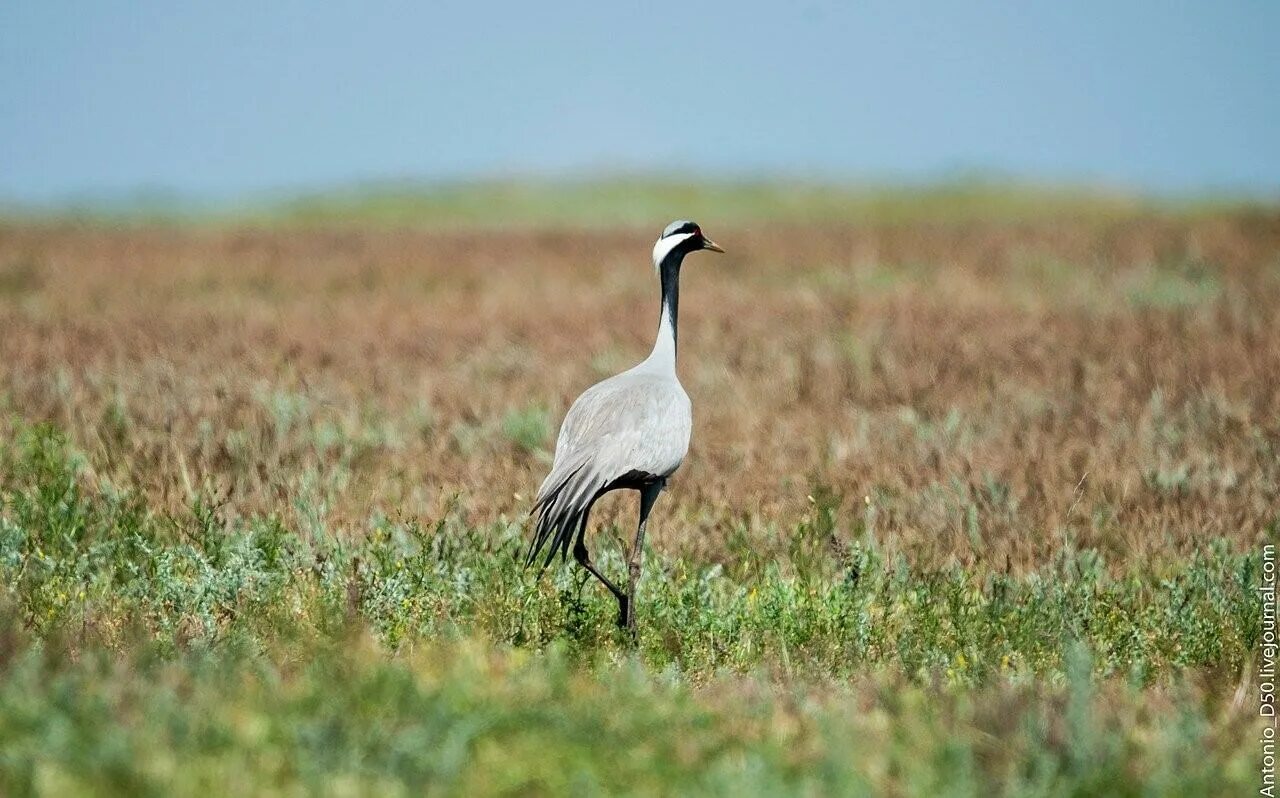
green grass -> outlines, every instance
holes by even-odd
[[[652,672],[632,658],[585,668],[556,645],[538,654],[462,641],[426,644],[392,659],[369,639],[354,633],[276,645],[262,653],[246,645],[190,646],[176,656],[139,641],[125,658],[91,652],[72,659],[61,646],[30,647],[8,662],[0,690],[1,782],[8,794],[182,794],[286,791],[327,794],[598,794],[602,793],[764,795],[794,794],[1031,795],[1199,795],[1247,786],[1254,762],[1191,688],[1155,700],[1129,686],[1093,686],[1084,656],[1071,680],[1061,688],[994,686],[972,691],[924,687],[877,675],[815,695],[771,684],[766,678],[717,676],[695,689],[672,672]]]
[[[649,226],[678,214],[710,224],[849,222],[887,222],[1045,219],[1067,217],[1110,219],[1155,210],[1171,213],[1194,213],[1253,207],[1275,207],[1264,200],[1234,197],[1162,198],[1100,187],[1039,184],[996,179],[965,178],[902,186],[779,179],[729,179],[692,181],[657,177],[621,177],[586,179],[518,179],[435,183],[406,181],[361,185],[232,202],[198,202],[163,196],[29,208],[0,206],[0,218],[125,222],[178,222],[200,224],[325,225],[346,224],[436,227],[488,228]]]
[[[1260,635],[1258,557],[1210,543],[1195,557],[1116,571],[1095,552],[1070,550],[1036,572],[920,570],[881,555],[876,544],[817,494],[812,513],[788,531],[787,556],[767,558],[742,541],[712,563],[649,554],[640,593],[641,634],[634,646],[613,628],[613,601],[569,566],[539,576],[518,566],[524,538],[519,521],[471,524],[460,510],[421,520],[374,518],[361,530],[289,529],[271,517],[235,517],[202,498],[177,517],[150,510],[129,491],[96,484],[86,460],[51,427],[19,425],[0,452],[0,794],[260,792],[393,793],[636,793],[985,795],[1190,794],[1249,787],[1254,774],[1247,717],[1227,709]],[[604,547],[603,567],[620,571],[619,554]]]
[[[1012,218],[1067,213],[1098,215],[1131,212],[1143,204],[1132,196],[1090,190],[975,181],[963,181],[907,188],[828,184],[794,181],[714,181],[693,183],[663,179],[621,178],[608,180],[540,182],[518,181],[440,185],[377,186],[304,196],[261,209],[263,218],[276,221],[329,224],[336,221],[359,220],[392,224],[420,223],[471,226],[532,226],[552,224],[595,226],[644,226],[674,214],[715,222],[856,220],[889,221],[926,218],[959,219],[979,217]]]

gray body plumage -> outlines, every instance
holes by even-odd
[[[691,404],[672,367],[668,373],[648,360],[634,368],[593,385],[572,404],[559,432],[552,470],[539,489],[534,509],[540,515],[530,555],[531,562],[544,545],[551,543],[544,566],[558,553],[566,557],[574,535],[579,532],[593,503],[602,494],[612,489],[634,487],[666,479],[678,468],[687,453],[692,425]]]

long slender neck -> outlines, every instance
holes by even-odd
[[[684,252],[672,251],[662,260],[658,267],[661,285],[661,310],[657,334],[653,349],[649,359],[651,363],[669,366],[674,371],[677,347],[678,305],[680,266],[684,256]]]

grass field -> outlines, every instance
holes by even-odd
[[[1260,779],[1256,681],[1262,625],[1262,550],[1280,531],[1280,210],[1268,205],[1164,204],[1078,192],[933,189],[870,195],[811,188],[650,186],[631,194],[613,185],[424,195],[387,193],[307,199],[217,219],[130,222],[25,216],[0,223],[0,794],[592,794],[1195,795],[1252,793]],[[635,646],[613,629],[614,601],[569,565],[539,577],[518,567],[532,493],[548,466],[558,420],[578,391],[646,354],[657,318],[657,286],[646,255],[657,229],[687,213],[730,252],[685,265],[680,373],[695,410],[693,449],[652,516]],[[599,504],[590,543],[604,568],[619,573],[636,506],[628,494]]]

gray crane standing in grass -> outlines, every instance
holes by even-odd
[[[651,354],[635,367],[589,387],[570,407],[558,435],[552,470],[540,486],[533,509],[537,516],[536,530],[526,560],[526,567],[533,564],[545,547],[548,551],[541,567],[544,571],[558,553],[566,559],[572,542],[575,560],[604,584],[619,602],[618,625],[635,632],[635,595],[648,516],[668,477],[677,469],[687,454],[692,424],[690,401],[675,373],[680,269],[686,254],[701,250],[724,252],[691,221],[676,221],[667,226],[653,248],[653,262],[661,284],[661,310],[657,335]],[[628,560],[628,584],[625,592],[604,576],[591,560],[584,539],[589,512],[599,496],[619,488],[639,491],[639,522]]]

